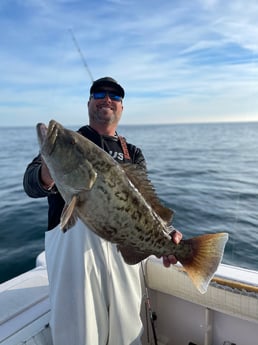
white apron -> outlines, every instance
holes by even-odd
[[[142,323],[140,317],[140,309],[142,297],[140,278],[139,265],[132,266],[125,264],[121,255],[117,250],[116,246],[102,239],[87,228],[79,219],[75,226],[64,234],[58,226],[50,231],[46,232],[45,241],[46,259],[50,285],[51,313],[51,319],[50,324],[54,345],[141,345]]]

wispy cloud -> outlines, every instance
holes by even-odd
[[[52,117],[66,124],[80,124],[87,121],[87,108],[88,90],[91,83],[90,79],[73,42],[69,29],[71,27],[95,79],[109,74],[119,80],[126,90],[125,108],[122,123],[154,123],[208,121],[258,120],[258,102],[257,98],[258,84],[258,28],[256,23],[258,15],[258,3],[254,0],[247,3],[243,0],[231,1],[202,0],[188,1],[165,1],[158,3],[153,0],[105,0],[100,0],[97,5],[93,2],[70,0],[2,0],[0,7],[1,50],[0,55],[0,105],[1,125],[34,125],[38,120],[46,122]]]

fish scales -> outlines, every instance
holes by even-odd
[[[172,254],[176,256],[199,291],[203,294],[207,289],[208,285],[221,261],[228,237],[227,233],[207,234],[190,239],[181,241],[178,245],[174,244],[169,235],[170,229],[169,227],[173,212],[162,205],[158,199],[152,186],[144,170],[130,165],[120,165],[107,153],[79,133],[67,129],[52,119],[47,127],[43,124],[37,124],[37,130],[41,154],[47,165],[55,183],[66,204],[61,217],[61,228],[65,231],[71,228],[79,218],[93,231],[101,237],[117,245],[126,263],[135,264],[152,254],[158,257]]]
[[[165,242],[170,243],[166,253],[171,253],[171,243],[170,239],[164,237],[162,232],[166,231],[166,227],[162,220],[156,215],[128,179],[121,168],[109,155],[105,155],[106,160],[100,162],[98,158],[99,148],[93,144],[88,157],[98,176],[93,187],[89,190],[84,192],[84,201],[77,210],[79,217],[85,221],[99,235],[106,238],[106,228],[115,229],[113,232],[109,230],[108,239],[109,241],[120,244],[131,244],[131,242],[137,243],[138,250],[146,247],[146,238],[150,238],[153,240],[148,243],[152,252],[161,256],[164,252],[164,246]]]
[[[117,230],[109,233],[109,241],[120,244],[131,244],[131,242],[137,243],[138,250],[146,247],[146,238],[151,238],[153,242],[149,242],[150,250],[161,255],[163,254],[157,250],[160,248],[164,251],[164,244],[160,246],[159,242],[164,239],[169,243],[169,247],[168,252],[171,253],[170,240],[159,234],[164,229],[160,226],[161,222],[155,219],[155,215],[152,214],[149,206],[142,201],[140,196],[129,183],[127,190],[121,192],[121,189],[124,184],[119,175],[111,169],[109,172],[113,179],[109,179],[106,175],[108,181],[112,181],[112,183],[108,183],[100,177],[96,182],[91,191],[87,192],[85,203],[83,208],[79,208],[78,213],[81,218],[102,237],[106,237],[104,229],[108,228]],[[110,196],[107,203],[105,199],[106,195]]]

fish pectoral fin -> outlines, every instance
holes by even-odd
[[[92,169],[87,169],[86,171],[88,175],[88,179],[86,187],[86,190],[91,190],[93,186],[94,185],[97,178],[97,173],[93,168],[91,165]]]
[[[129,246],[117,245],[118,252],[119,250],[124,260],[127,264],[132,265],[136,264],[145,259],[150,255],[142,252],[137,251],[133,246]]]
[[[62,212],[60,221],[60,225],[63,232],[65,232],[75,225],[76,222],[78,217],[77,216],[75,210],[76,203],[77,201],[77,197],[75,194],[72,198],[71,202],[68,205],[66,204]]]

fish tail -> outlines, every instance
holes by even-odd
[[[186,258],[180,259],[179,260],[183,266],[193,283],[202,294],[206,292],[209,284],[215,273],[222,259],[224,251],[225,246],[228,239],[228,233],[218,233],[216,234],[207,234],[184,241],[184,243],[190,247],[191,251],[191,255]]]

